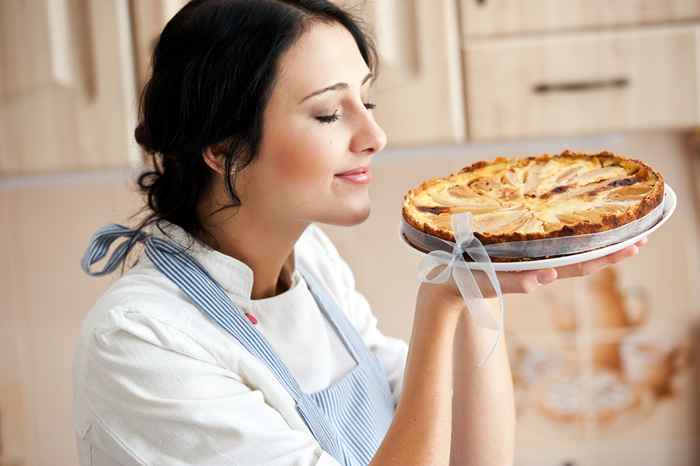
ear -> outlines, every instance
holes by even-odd
[[[215,172],[220,175],[224,176],[224,156],[225,152],[222,146],[218,145],[211,145],[205,149],[202,155],[203,159],[208,166]]]

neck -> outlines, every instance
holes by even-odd
[[[280,218],[272,218],[263,214],[252,206],[243,205],[211,214],[223,204],[212,207],[210,203],[203,202],[200,208],[200,220],[207,234],[201,240],[220,252],[243,262],[252,269],[254,278],[251,295],[251,299],[263,299],[282,293],[291,287],[294,270],[294,246],[309,223],[291,223]]]

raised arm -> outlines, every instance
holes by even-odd
[[[453,370],[453,349],[461,308],[456,300],[447,299],[442,286],[422,284],[417,295],[416,308],[404,377],[402,394],[392,423],[370,466],[445,466],[449,465],[452,430]]]

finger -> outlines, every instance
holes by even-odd
[[[553,268],[545,269],[522,272],[514,278],[515,282],[513,287],[514,293],[530,293],[538,289],[541,285],[545,285],[553,282],[558,278],[558,274],[557,270]]]
[[[536,290],[539,286],[548,284],[554,282],[558,277],[558,273],[556,269],[552,268],[528,271],[516,272],[504,279],[509,293],[530,293]]]
[[[557,268],[560,278],[568,278],[584,276],[595,272],[611,264],[617,263],[624,259],[638,254],[639,249],[635,244],[619,251],[600,258]]]
[[[521,271],[519,272],[498,272],[497,275],[502,294],[518,294],[529,293],[538,287],[537,271]],[[486,274],[481,271],[474,271],[474,277],[481,291],[485,298],[494,298],[496,294]]]
[[[539,285],[536,271],[521,271],[519,272],[507,272],[499,274],[498,277],[504,294],[525,294],[534,291]]]
[[[554,268],[547,268],[549,269],[544,269],[537,271],[537,279],[539,284],[544,285],[554,282],[559,276],[558,271]]]
[[[636,243],[634,244],[638,247],[641,247],[647,244],[649,240],[648,241],[648,237],[644,237]]]
[[[627,247],[610,255],[605,257],[609,257],[611,261],[618,262],[623,259],[637,255],[639,252],[639,248],[636,244]]]

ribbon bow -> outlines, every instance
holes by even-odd
[[[495,270],[489,256],[480,240],[474,236],[472,229],[472,215],[468,212],[452,214],[451,220],[456,242],[443,241],[452,246],[452,253],[440,250],[433,250],[425,256],[419,265],[418,277],[420,282],[439,283],[445,283],[452,277],[474,321],[481,327],[497,331],[496,338],[487,354],[478,367],[482,367],[488,360],[497,346],[503,325],[504,307],[501,289]],[[475,261],[471,268],[483,270],[487,275],[499,301],[500,317],[498,321],[493,317],[480,289],[463,255],[465,253]],[[445,266],[441,272],[432,278],[428,277],[434,269],[441,266]]]
[[[106,275],[114,271],[125,258],[129,252],[137,242],[144,242],[146,255],[152,260],[157,256],[162,259],[169,255],[181,253],[182,248],[174,243],[158,238],[139,230],[134,230],[118,224],[107,224],[94,233],[90,241],[89,246],[81,260],[81,267],[84,272],[93,276],[99,276]],[[117,246],[102,270],[92,271],[91,267],[105,257],[113,242],[123,237],[127,239]]]

